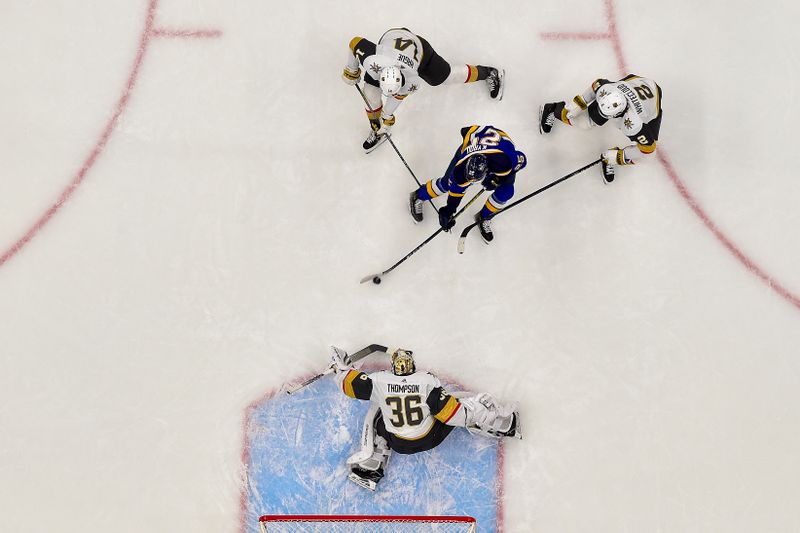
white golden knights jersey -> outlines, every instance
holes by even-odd
[[[349,44],[352,55],[348,57],[348,69],[355,72],[360,64],[364,69],[364,80],[371,85],[378,86],[380,71],[384,68],[390,66],[399,67],[403,73],[404,83],[395,98],[401,99],[420,88],[422,81],[418,74],[418,70],[424,54],[422,42],[416,35],[405,29],[389,29],[380,39],[377,45],[370,41],[361,37],[354,37]]]
[[[647,154],[655,151],[659,132],[662,112],[661,108],[662,90],[653,80],[631,74],[616,82],[603,79],[599,79],[593,82],[591,88],[582,95],[575,96],[573,103],[583,110],[588,110],[589,117],[595,124],[600,125],[611,122],[632,141],[636,143],[640,152]],[[617,87],[625,97],[628,103],[627,109],[622,116],[609,119],[600,114],[596,99],[606,87]]]
[[[429,373],[420,371],[406,376],[398,376],[386,370],[368,374],[351,369],[343,377],[342,390],[349,397],[364,400],[369,400],[379,406],[386,430],[400,438],[407,440],[416,440],[425,437],[435,425],[437,420],[442,423],[448,423],[463,406],[443,389],[439,379]]]

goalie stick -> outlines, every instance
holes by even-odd
[[[405,261],[444,230],[441,227],[432,234],[420,244],[392,266],[382,272],[368,275],[359,280],[362,284],[368,281],[372,280],[375,285],[380,284],[383,277]],[[456,213],[453,216],[453,220],[455,219],[480,197],[485,192],[484,188],[474,196]]]
[[[504,213],[513,207],[568,179],[578,174],[599,163],[602,159],[598,159],[567,175],[554,181],[547,185],[529,194],[505,207],[492,217],[492,219]],[[474,227],[478,225],[478,221],[464,228],[459,238],[457,248],[459,254],[463,254],[465,248],[466,238],[468,234]]]
[[[387,347],[376,344],[372,344],[348,356],[344,362],[349,365],[361,360],[374,353],[383,352],[387,352]],[[290,387],[286,389],[286,393],[290,395],[297,392],[327,375],[333,373],[333,367],[329,366],[325,371],[315,375],[299,384]]]

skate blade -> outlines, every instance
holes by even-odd
[[[374,492],[376,489],[377,483],[373,481],[363,479],[353,473],[348,474],[348,479],[358,485],[364,488]]]
[[[376,149],[382,144],[389,138],[389,134],[385,134],[380,136],[376,144],[370,148],[365,150],[365,154],[368,154],[372,152]]]
[[[503,97],[505,86],[505,69],[500,69],[499,72],[500,87],[498,93],[497,97],[494,99],[497,101],[501,101]]]
[[[542,122],[544,107],[544,105],[540,105],[539,108],[539,120],[538,122],[540,135],[545,135],[545,133],[542,127]]]

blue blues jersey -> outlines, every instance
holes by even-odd
[[[452,213],[461,201],[467,188],[479,179],[466,176],[466,161],[477,153],[486,156],[488,171],[481,184],[485,189],[493,192],[481,211],[481,216],[487,220],[502,209],[506,202],[513,197],[516,173],[524,168],[527,163],[526,156],[515,148],[514,144],[505,132],[490,125],[483,126],[473,125],[461,129],[462,140],[443,176],[429,181],[417,190],[417,197],[423,201],[432,199],[447,193],[447,207]]]
[[[472,183],[464,174],[465,162],[472,156],[476,154],[482,154],[486,156],[488,165],[489,179],[495,179],[496,183],[513,183],[516,173],[525,167],[527,162],[525,155],[521,152],[517,151],[513,142],[507,134],[501,130],[490,125],[484,126],[475,125],[461,129],[463,141],[454,158],[453,178],[455,178],[455,184],[462,188]]]

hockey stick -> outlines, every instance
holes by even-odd
[[[543,187],[510,204],[501,210],[491,218],[494,218],[504,213],[513,207],[570,178],[578,174],[599,163],[601,158],[571,173],[559,179],[558,179]],[[459,238],[458,245],[458,254],[464,254],[466,238],[468,234],[474,227],[478,225],[478,221],[464,228]]]
[[[419,187],[423,186],[408,164],[399,150],[396,146],[390,134],[386,133],[387,139],[402,162],[405,166]],[[368,108],[372,108],[361,88],[358,84],[354,84],[355,88],[357,89],[363,100]],[[438,214],[438,209],[431,199],[427,200]]]
[[[376,352],[387,352],[387,347],[376,344],[372,344],[347,357],[345,364],[350,365]],[[325,376],[334,372],[332,365],[324,371],[315,375],[299,384],[287,388],[286,393],[290,395],[300,390],[317,381]]]
[[[382,272],[368,275],[360,280],[362,284],[370,280],[372,280],[374,284],[380,284],[382,280],[382,277],[390,272],[405,261],[444,230],[441,227],[432,234],[420,244],[392,266]],[[453,221],[481,196],[486,191],[483,189],[474,196],[453,216]]]

